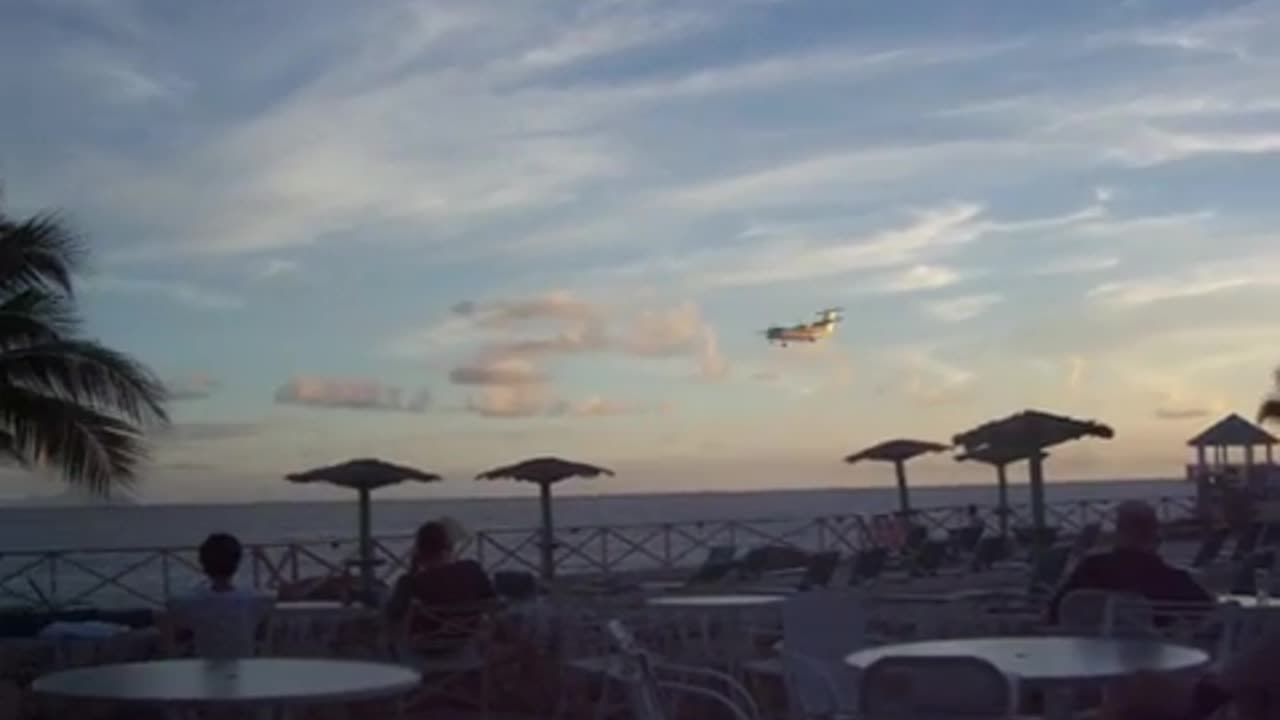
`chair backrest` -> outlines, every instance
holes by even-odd
[[[620,620],[607,621],[606,628],[616,651],[622,659],[622,675],[633,720],[667,720],[668,714],[662,698],[660,686],[651,656],[642,649],[629,629]]]
[[[192,637],[192,649],[196,657],[211,659],[231,659],[252,657],[257,654],[258,633],[268,619],[275,602],[274,597],[243,592],[209,592],[174,598],[168,602],[168,610],[172,624],[177,628],[189,630]]]
[[[864,582],[876,579],[883,572],[888,560],[888,549],[877,546],[860,550],[855,554],[849,579],[849,585],[858,585]]]
[[[393,638],[393,642],[400,653],[423,657],[446,655],[460,651],[475,642],[484,640],[491,628],[493,616],[498,608],[498,603],[493,601],[463,604],[428,606],[413,600]]]
[[[944,718],[1007,718],[1015,713],[1017,702],[1016,682],[992,664],[981,659],[969,657],[917,657],[896,656],[882,658],[863,669],[858,694],[861,716],[871,720],[921,717]]]
[[[927,574],[935,573],[941,566],[946,556],[947,544],[941,541],[927,540],[920,547],[911,565],[914,572]]]
[[[511,600],[529,600],[538,594],[538,580],[533,574],[526,571],[499,571],[494,573],[493,578],[494,591],[501,597]]]
[[[1134,636],[1149,636],[1154,632],[1153,613],[1150,603],[1144,597],[1131,593],[1122,593],[1090,588],[1080,588],[1065,594],[1059,606],[1059,625],[1061,629],[1074,634],[1095,635],[1105,637]]]
[[[707,555],[702,565],[687,581],[691,584],[713,583],[725,579],[736,567],[737,547],[732,545],[723,546],[714,546],[708,549]]]
[[[798,594],[789,597],[783,607],[783,649],[781,656],[789,700],[800,713],[806,715],[824,715],[852,709],[854,676],[843,661],[844,656],[867,645],[867,609],[861,595],[851,591],[825,590]]]
[[[928,540],[929,535],[928,528],[922,525],[910,524],[906,532],[902,550],[905,553],[910,553],[915,551]]]
[[[1217,558],[1231,531],[1227,528],[1222,528],[1214,531],[1205,536],[1192,561],[1191,566],[1198,569],[1212,564]]]
[[[812,556],[800,584],[799,589],[806,590],[817,587],[827,587],[839,563],[840,555],[838,551],[819,552]]]
[[[986,529],[981,525],[970,525],[952,530],[949,533],[953,544],[957,551],[966,554],[975,550]]]

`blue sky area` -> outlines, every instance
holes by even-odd
[[[491,465],[549,451],[617,466],[609,491],[758,488],[887,481],[885,469],[841,467],[842,454],[889,436],[945,438],[982,420],[1029,406],[1101,419],[1117,427],[1117,439],[1062,450],[1053,468],[1068,476],[1180,475],[1185,438],[1226,410],[1253,411],[1280,348],[1276,186],[1280,186],[1280,4],[1273,2],[790,2],[748,1],[450,2],[11,0],[0,6],[0,94],[5,100],[0,166],[7,209],[20,213],[58,207],[91,241],[96,261],[81,283],[93,335],[142,357],[174,388],[176,427],[158,437],[143,496],[155,499],[280,498],[282,473],[358,455],[380,455],[457,476],[440,494],[491,492],[464,479]],[[770,348],[759,332],[835,304],[848,312],[836,336],[824,345]],[[929,482],[978,476],[942,457],[919,471]]]

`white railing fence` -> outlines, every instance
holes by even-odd
[[[802,519],[713,520],[639,525],[573,526],[557,529],[555,555],[558,577],[685,569],[700,563],[708,548],[722,544],[746,548],[767,545],[786,545],[809,551],[836,550],[845,555],[878,542],[873,531],[877,516],[836,515]],[[88,607],[155,607],[201,580],[195,548],[149,547],[0,552],[0,605],[61,609]],[[357,552],[357,538],[329,538],[310,541],[255,544],[246,547],[248,555],[241,577],[263,590],[304,579],[344,576]],[[510,570],[538,571],[540,532],[536,529],[476,530],[459,551],[491,571]],[[1065,536],[1092,522],[1109,526],[1115,502],[1091,500],[1050,505],[1048,516]],[[378,536],[375,543],[379,578],[388,581],[403,572],[412,540],[412,535]],[[969,523],[968,506],[917,510],[914,521],[930,528],[953,528]],[[1189,521],[1195,518],[1194,498],[1162,498],[1154,502],[1164,522]],[[1030,509],[1022,505],[1009,508],[1011,529],[1030,524]],[[980,516],[990,529],[998,526],[996,508],[981,507]]]

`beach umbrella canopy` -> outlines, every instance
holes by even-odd
[[[424,482],[434,482],[442,479],[440,475],[375,459],[364,458],[286,475],[288,481],[301,484],[316,483],[325,483],[356,490],[359,496],[359,546],[362,592],[367,603],[372,600],[373,586],[373,564],[371,518],[371,492],[376,489],[407,481]]]
[[[972,461],[990,465],[996,469],[998,486],[998,507],[999,527],[1001,535],[1007,535],[1008,529],[1008,498],[1006,466],[1012,463],[1028,459],[1027,453],[1022,449],[1007,448],[996,446],[984,446],[971,452],[962,452],[954,458],[958,462]],[[1041,450],[1038,457],[1042,461],[1049,455]]]
[[[1007,417],[989,422],[955,436],[952,441],[963,450],[963,454],[976,454],[984,452],[1019,454],[1029,461],[1029,475],[1033,520],[1037,534],[1042,534],[1046,526],[1043,481],[1042,450],[1064,443],[1087,437],[1114,438],[1114,431],[1108,426],[1092,420],[1082,420],[1035,410],[1027,410]]]
[[[542,523],[541,532],[542,536],[541,561],[543,578],[550,580],[554,575],[554,533],[551,498],[551,485],[575,477],[593,478],[601,476],[614,476],[613,471],[603,467],[551,457],[537,457],[511,465],[499,467],[477,475],[477,480],[490,480],[507,479],[534,483],[539,486]]]
[[[949,446],[929,441],[906,439],[895,439],[880,443],[845,457],[845,462],[852,464],[864,461],[892,462],[895,467],[899,495],[900,511],[905,518],[911,511],[905,469],[905,462],[924,454],[945,451]]]

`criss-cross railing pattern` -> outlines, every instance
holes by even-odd
[[[569,526],[556,530],[555,564],[560,577],[679,569],[698,565],[710,547],[729,544],[742,548],[781,544],[809,551],[832,550],[847,554],[880,541],[872,527],[887,520],[885,515],[834,515],[803,519],[734,519],[628,525]],[[123,548],[94,550],[25,551],[0,554],[0,604],[52,609],[83,607],[157,606],[201,580],[194,548]],[[344,576],[353,571],[359,543],[354,538],[249,545],[243,579],[262,589],[275,589],[287,583]],[[541,534],[537,529],[478,530],[459,547],[460,554],[476,559],[489,570],[539,571]],[[1063,535],[1095,522],[1109,528],[1115,501],[1091,500],[1051,504],[1048,515]],[[378,536],[373,545],[379,579],[389,582],[408,566],[412,535]],[[916,510],[913,520],[931,529],[961,526],[969,521],[967,506]],[[1152,500],[1163,521],[1170,522],[1195,518],[1194,497]],[[1024,504],[1009,508],[1009,527],[1029,525],[1030,511]],[[998,526],[996,508],[981,507],[978,517],[991,528]]]

